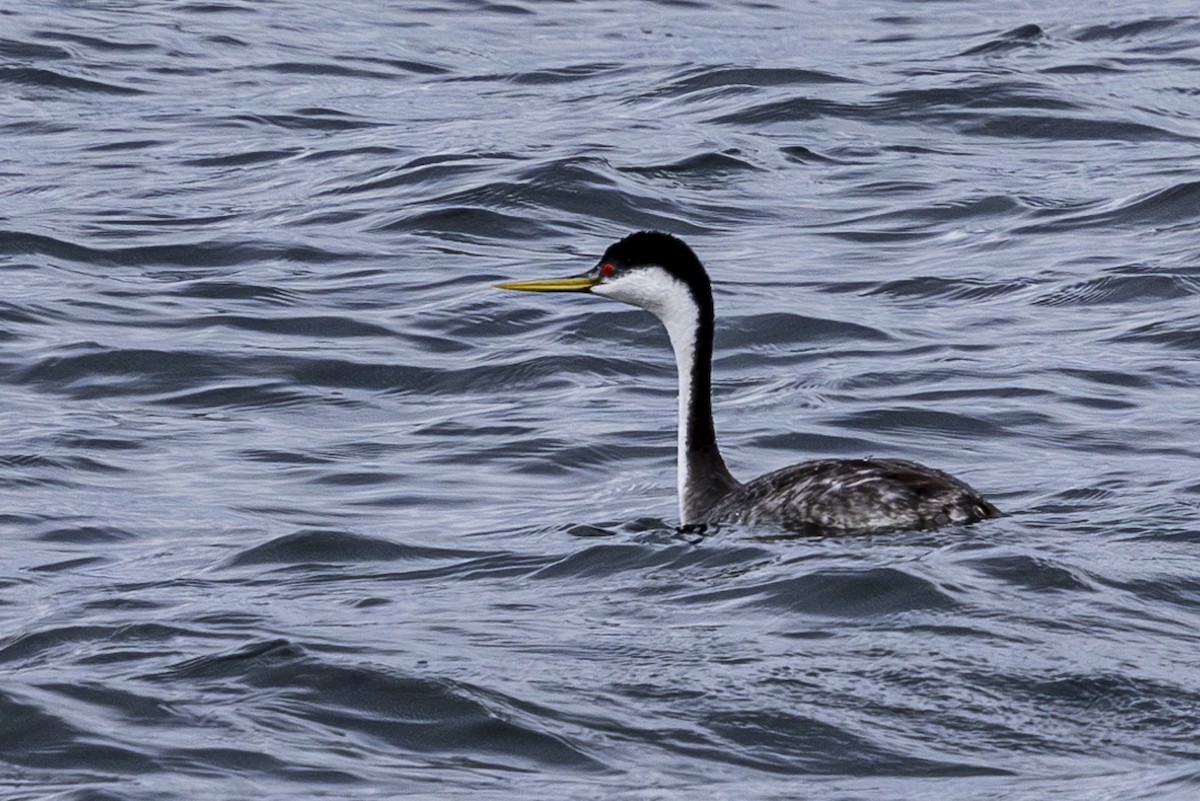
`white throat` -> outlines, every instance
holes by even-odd
[[[677,485],[681,521],[688,524],[685,501],[690,483],[688,452],[690,443],[688,422],[692,399],[692,378],[695,368],[696,341],[700,324],[699,310],[687,285],[661,268],[651,266],[636,269],[616,279],[593,287],[592,293],[643,308],[655,315],[665,327],[675,355],[678,380]]]

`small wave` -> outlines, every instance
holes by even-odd
[[[1055,564],[1047,559],[1024,554],[1000,556],[970,560],[966,562],[987,576],[1024,591],[1043,593],[1069,591],[1094,591],[1089,581],[1068,568]]]
[[[317,77],[330,76],[342,78],[360,78],[380,80],[391,80],[396,77],[393,73],[351,67],[344,64],[328,62],[307,62],[287,61],[261,65],[258,69],[285,75],[296,75]],[[323,109],[315,112],[322,115],[337,114],[341,113]]]
[[[286,129],[333,132],[358,130],[382,127],[384,123],[372,120],[355,118],[342,112],[328,109],[300,109],[290,113],[279,113],[237,114],[226,117],[227,121],[248,127],[253,126],[275,127]]]
[[[126,472],[125,468],[88,454],[52,456],[26,453],[14,454],[0,454],[0,487],[23,487],[64,485],[68,483],[62,476],[84,474],[115,474]]]
[[[54,626],[27,631],[4,640],[0,646],[0,664],[13,662],[32,663],[57,660],[86,647],[99,647],[109,655],[128,648],[140,649],[149,645],[160,646],[178,637],[190,634],[187,629],[156,623],[133,623],[113,625],[74,625]]]
[[[1090,25],[1072,33],[1071,38],[1081,42],[1113,42],[1130,39],[1139,38],[1147,34],[1156,34],[1170,29],[1179,27],[1181,20],[1176,18],[1164,18],[1147,19],[1121,23],[1115,22],[1096,25]]]
[[[620,168],[620,171],[657,178],[681,178],[702,179],[706,181],[718,181],[731,174],[758,170],[760,169],[742,157],[737,151],[704,152],[671,164]]]
[[[789,162],[800,164],[842,164],[847,162],[827,156],[821,154],[806,147],[805,146],[787,146],[780,148],[780,151]]]
[[[103,52],[136,53],[140,52],[145,53],[154,52],[162,49],[158,43],[147,41],[136,42],[118,39],[113,36],[104,36],[85,34],[67,30],[53,30],[43,32],[39,35],[49,40],[67,42],[82,46],[86,48]],[[132,32],[138,29],[123,29]]]
[[[1008,771],[976,764],[935,759],[909,754],[838,725],[808,716],[768,709],[711,712],[701,723],[725,744],[722,756],[714,754],[709,757],[720,761],[741,762],[764,770],[788,773],[869,776],[987,776],[1008,775]]]
[[[587,217],[597,225],[606,223],[620,231],[659,228],[685,234],[704,230],[701,223],[706,220],[727,220],[728,209],[719,215],[716,209],[687,204],[681,199],[668,199],[630,180],[634,173],[621,171],[599,158],[570,157],[534,163],[513,175],[462,187],[423,202],[398,218],[378,226],[379,231],[450,234],[457,241],[525,240],[542,238],[565,220]],[[396,176],[385,180],[407,181]],[[689,173],[689,180],[694,180],[696,173]]]
[[[1086,306],[1106,304],[1120,304],[1153,300],[1170,300],[1181,299],[1200,294],[1200,287],[1194,279],[1166,274],[1143,274],[1129,275],[1108,275],[1083,281],[1064,287],[1060,287],[1033,299],[1034,304],[1044,306]]]
[[[1200,330],[1193,322],[1185,320],[1162,320],[1141,324],[1110,338],[1116,342],[1148,342],[1171,348],[1200,353]]]
[[[708,121],[715,124],[742,126],[786,122],[799,122],[810,121],[828,117],[833,118],[854,118],[862,115],[860,108],[849,104],[812,97],[796,97],[751,105],[745,108],[717,115]]]
[[[1027,24],[1008,31],[988,41],[970,48],[960,53],[959,56],[1005,53],[1034,46],[1046,38],[1045,32],[1037,24]]]
[[[157,769],[153,761],[133,748],[108,742],[96,742],[96,734],[80,727],[61,716],[48,711],[42,703],[0,690],[0,717],[5,723],[0,734],[0,749],[7,763],[29,769],[54,770],[59,781],[68,780],[74,773],[80,782],[89,773],[99,772],[111,774],[113,770],[126,770],[132,773],[154,773]]]
[[[798,68],[770,67],[709,67],[685,73],[671,80],[655,93],[667,96],[679,96],[707,90],[736,88],[745,90],[785,86],[798,86],[849,83],[856,83],[852,79],[817,70]]]
[[[1186,181],[1117,201],[1100,210],[1072,215],[1071,210],[1045,209],[1035,212],[1035,216],[1049,219],[1015,229],[1018,234],[1039,233],[1095,228],[1128,227],[1159,227],[1192,224],[1200,220],[1200,181]]]
[[[1089,117],[1055,116],[1040,116],[1015,114],[961,117],[954,122],[962,133],[1019,140],[1026,139],[1062,141],[1090,141],[1145,142],[1162,141],[1191,142],[1194,137],[1174,132],[1166,128],[1121,120],[1096,119]]]
[[[439,204],[438,208],[415,213],[398,220],[378,226],[377,230],[385,232],[405,232],[444,235],[493,241],[498,239],[513,240],[539,239],[546,233],[544,225],[526,216],[485,208],[466,206],[446,207]]]
[[[510,79],[514,84],[545,85],[567,84],[584,81],[614,73],[621,73],[629,68],[622,62],[596,62],[592,63],[577,64],[559,68],[545,68],[513,75]]]
[[[301,303],[301,297],[283,286],[272,286],[220,278],[205,278],[193,281],[181,282],[168,290],[171,294],[183,298],[198,298],[212,300],[226,300],[253,301],[258,304],[293,306]]]
[[[834,119],[893,124],[902,119],[912,124],[941,128],[951,127],[962,134],[1020,140],[1150,142],[1161,141],[1192,142],[1194,137],[1164,127],[1123,119],[1106,119],[1097,111],[1080,105],[1077,101],[1056,96],[1044,87],[1031,88],[1009,82],[967,87],[941,87],[888,91],[869,101],[851,102],[814,96],[798,96],[749,105],[719,114],[709,120],[716,125],[755,126]],[[1026,110],[1033,110],[1039,113],[1020,113]]]
[[[578,551],[538,570],[532,577],[543,579],[582,578],[608,577],[630,570],[643,570],[674,563],[685,546],[664,549],[651,546],[634,544],[601,544]]]
[[[938,441],[946,439],[977,440],[992,440],[1014,435],[1004,427],[977,415],[972,416],[929,408],[915,407],[904,407],[892,404],[889,408],[881,410],[869,409],[842,416],[838,425],[853,430],[873,432],[901,432],[909,434],[924,434]],[[854,386],[861,387],[863,383],[858,381]]]
[[[72,572],[83,568],[96,567],[102,564],[107,560],[103,557],[82,557],[40,564],[28,568],[31,572],[49,574],[65,572]]]
[[[794,612],[820,616],[857,618],[887,616],[922,610],[953,609],[959,605],[951,595],[928,580],[896,568],[870,568],[855,571],[825,570],[790,578],[773,580],[763,584],[749,583],[723,589],[687,594],[675,600],[691,604],[740,599],[752,607],[782,607]]]
[[[886,332],[860,323],[782,312],[772,312],[749,315],[742,315],[730,320],[729,324],[720,330],[717,342],[719,349],[736,350],[751,350],[765,343],[772,343],[776,346],[783,346],[787,343],[801,343],[806,348],[836,344],[876,342],[886,342],[892,339]]]
[[[81,245],[67,239],[24,231],[0,230],[0,255],[18,255],[41,254],[52,258],[88,264],[139,267],[150,265],[192,268],[198,271],[206,268],[227,267],[274,259],[316,263],[347,260],[353,258],[351,254],[337,253],[310,246],[288,244],[274,247],[262,241],[237,241],[210,239],[185,243],[104,248]]]
[[[1131,596],[1155,604],[1167,604],[1184,612],[1194,613],[1200,610],[1200,580],[1193,576],[1176,575],[1172,576],[1158,576],[1152,579],[1141,578],[1118,579],[1111,577],[1097,578],[1098,583],[1110,588],[1118,589]],[[1195,537],[1194,527],[1191,533]]]
[[[219,378],[222,373],[210,354],[127,349],[117,350],[104,349],[91,343],[74,348],[72,353],[47,357],[24,369],[16,378],[18,382],[77,395],[88,395],[98,392],[109,394],[124,394],[157,390],[172,391],[200,380]]]
[[[410,545],[337,530],[304,530],[281,536],[243,551],[228,560],[226,564],[230,567],[264,564],[352,563],[378,561],[399,561],[455,558],[459,559],[478,555],[470,552]]]
[[[1010,81],[967,86],[942,86],[925,88],[894,90],[882,93],[876,107],[903,114],[921,114],[938,110],[967,109],[1033,109],[1049,111],[1065,111],[1080,110],[1084,107],[1077,102],[1049,94],[1044,86],[1028,85]]]
[[[374,170],[364,175],[351,175],[342,185],[320,191],[318,196],[354,195],[428,184],[439,186],[450,184],[456,179],[462,179],[485,170],[497,168],[498,163],[512,159],[502,154],[477,153],[473,154],[445,153],[425,155],[384,171]]]
[[[268,317],[255,317],[244,315],[220,314],[194,318],[185,322],[182,327],[193,329],[213,327],[226,327],[246,331],[285,336],[296,336],[308,338],[333,339],[372,337],[392,338],[393,333],[390,329],[340,315]]]
[[[1055,671],[1051,672],[1009,673],[1001,675],[974,675],[973,679],[1002,691],[1014,698],[1022,698],[1044,709],[1058,710],[1062,714],[1069,714],[1073,711],[1085,714],[1089,720],[1099,717],[1111,719],[1114,713],[1122,715],[1126,726],[1152,725],[1169,738],[1180,734],[1192,725],[1194,710],[1200,703],[1200,696],[1172,683],[1167,683],[1141,676],[1101,672],[1087,673]]]
[[[21,41],[4,38],[0,38],[0,56],[15,61],[63,61],[72,59],[70,51],[64,48],[28,41]]]
[[[867,296],[880,295],[894,298],[932,300],[941,299],[966,300],[985,300],[1007,296],[1028,289],[1030,281],[1022,277],[1008,278],[947,278],[936,276],[924,276],[916,278],[888,281],[865,290]]]
[[[303,151],[297,148],[292,149],[285,149],[248,151],[213,157],[205,157],[188,160],[182,163],[192,166],[205,167],[242,167],[251,165],[281,161],[301,155]]]
[[[448,67],[426,61],[418,61],[406,59],[385,58],[366,56],[361,59],[365,63],[375,63],[382,64],[397,70],[422,75],[447,75],[453,71]]]
[[[84,526],[61,527],[41,532],[36,536],[40,541],[85,544],[94,543],[98,544],[123,541],[133,539],[137,536],[126,530],[112,526],[82,525]]]
[[[560,734],[551,732],[556,722],[534,718],[526,707],[494,691],[442,679],[398,674],[360,665],[338,664],[316,658],[284,639],[250,644],[233,652],[189,659],[151,677],[157,683],[202,689],[217,681],[225,688],[240,686],[253,692],[260,715],[267,715],[278,727],[301,721],[319,731],[304,735],[343,743],[348,735],[358,740],[358,747],[388,753],[416,753],[451,758],[464,753],[516,769],[550,765],[588,770],[602,769],[599,763]]]
[[[0,84],[14,84],[38,89],[122,96],[137,96],[145,93],[141,90],[126,86],[69,75],[45,68],[0,65]]]

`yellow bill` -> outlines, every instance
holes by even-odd
[[[586,291],[602,282],[601,278],[586,275],[561,278],[538,279],[498,283],[493,286],[501,289],[510,290],[540,292],[579,292]]]

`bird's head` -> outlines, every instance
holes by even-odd
[[[610,246],[592,269],[582,274],[570,277],[507,282],[495,285],[501,289],[542,292],[586,292],[644,308],[657,316],[670,330],[672,321],[684,317],[712,320],[712,297],[710,281],[699,259],[682,240],[665,233],[645,231],[632,234]]]

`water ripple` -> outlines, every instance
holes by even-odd
[[[10,766],[3,793],[24,798],[366,797],[850,798],[940,795],[953,798],[1192,797],[1200,690],[1194,672],[1200,600],[1193,562],[1200,498],[1194,393],[1200,352],[1195,235],[1200,186],[1193,173],[1200,21],[1182,2],[1141,10],[883,2],[866,14],[810,3],[798,29],[795,9],[768,2],[553,3],[468,0],[451,5],[199,2],[162,6],[12,4],[0,42],[0,173],[9,202],[0,214],[0,531],[1,760]],[[717,298],[715,413],[725,455],[739,476],[813,457],[879,455],[917,459],[966,477],[1009,513],[983,526],[862,538],[789,538],[758,530],[676,530],[676,375],[665,335],[643,312],[591,298],[497,293],[494,281],[584,271],[614,238],[648,227],[683,235],[712,270]]]

